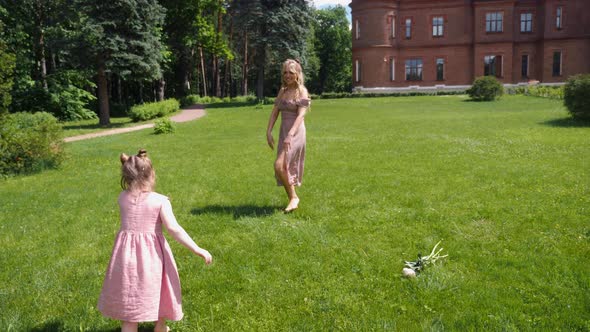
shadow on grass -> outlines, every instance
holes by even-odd
[[[590,127],[590,120],[574,120],[574,119],[570,117],[568,118],[564,118],[551,120],[549,121],[541,122],[541,124],[554,127],[560,127],[579,128]]]
[[[97,123],[95,124],[85,124],[81,125],[77,124],[65,124],[61,127],[65,130],[78,129],[115,129],[124,127],[124,126],[129,124],[129,122],[125,122],[127,123],[112,123],[108,125],[104,126]]]
[[[46,322],[30,330],[32,332],[61,332],[66,331],[66,329],[63,322],[55,319]],[[115,328],[107,328],[99,329],[93,328],[87,329],[84,331],[97,332],[121,332],[120,326]],[[152,332],[154,329],[154,325],[150,323],[147,323],[138,325],[138,332]]]
[[[201,208],[193,208],[190,213],[194,215],[199,215],[208,213],[219,214],[232,214],[234,219],[238,219],[244,217],[264,217],[272,215],[276,213],[282,209],[277,206],[259,206],[249,205],[231,206],[211,205]]]
[[[207,104],[206,103],[205,108],[209,109],[220,108],[228,108],[237,107],[250,106],[254,106],[258,104],[255,102],[225,102],[223,103],[215,103]]]

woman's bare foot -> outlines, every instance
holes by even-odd
[[[287,213],[292,211],[298,208],[299,200],[300,202],[299,198],[296,197],[291,199],[288,205],[284,210]]]

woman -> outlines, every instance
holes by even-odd
[[[287,59],[282,66],[282,85],[271,113],[267,129],[267,141],[270,148],[274,150],[274,140],[271,133],[280,111],[281,115],[281,125],[276,160],[274,165],[277,184],[284,187],[289,199],[285,212],[290,212],[298,208],[299,198],[295,190],[295,186],[301,186],[304,166],[306,139],[306,132],[304,122],[304,117],[310,104],[308,93],[305,87],[301,65],[295,60]]]

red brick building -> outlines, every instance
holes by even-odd
[[[517,84],[534,80],[549,84],[563,82],[570,76],[579,73],[590,73],[590,0],[352,0],[352,46],[353,86],[356,91],[401,91],[411,89],[463,89],[471,84],[474,78],[484,75],[495,75],[503,84]]]

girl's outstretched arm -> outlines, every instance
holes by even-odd
[[[186,232],[178,223],[173,213],[171,204],[167,199],[163,204],[160,212],[160,216],[165,227],[168,233],[178,242],[183,245],[196,254],[200,256],[204,259],[206,264],[210,264],[212,261],[212,257],[210,253],[206,250],[198,246]]]

